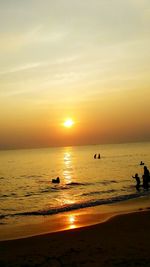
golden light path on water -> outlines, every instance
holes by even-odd
[[[71,155],[69,152],[65,152],[67,153],[64,153],[64,171],[63,173],[66,183],[71,183],[72,179],[71,173],[70,170],[72,168],[72,164]]]
[[[70,150],[68,150],[64,152],[63,163],[64,164],[63,171],[64,185],[71,184],[72,182],[72,159],[71,155]],[[62,207],[64,205],[74,204],[75,202],[74,198],[73,197],[68,190],[63,190],[62,193],[61,203]]]

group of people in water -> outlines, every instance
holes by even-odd
[[[101,158],[100,154],[97,155],[96,153],[94,156],[94,159],[100,159]]]
[[[136,175],[131,177],[134,178],[136,181],[136,188],[138,191],[141,186],[145,189],[148,189],[150,186],[150,172],[147,167],[147,165],[146,167],[142,161],[141,160],[140,165],[144,165],[144,172],[142,176],[143,183],[141,185],[141,180],[138,174],[139,173],[135,173],[135,174]],[[60,178],[58,177],[54,179],[52,179],[52,183],[60,183]],[[98,158],[99,160],[100,158],[100,154],[97,155],[96,153],[94,156],[94,159]]]
[[[144,166],[144,172],[142,176],[143,183],[142,184],[142,185],[144,189],[148,189],[150,186],[150,173],[147,167],[148,166]],[[133,175],[132,178],[134,178],[136,181],[136,187],[138,191],[141,186],[141,181],[139,176],[137,172],[134,177]],[[143,164],[139,163],[141,164],[139,165],[145,165]]]

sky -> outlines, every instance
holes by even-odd
[[[129,142],[150,141],[150,125],[149,121],[150,109],[150,0],[144,0],[25,0],[0,0],[0,124],[0,149],[61,146],[95,144]],[[66,118],[72,118],[74,122],[73,128],[65,128],[63,124]]]

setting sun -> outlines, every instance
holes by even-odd
[[[70,119],[65,120],[64,125],[63,123],[64,127],[71,128],[73,126],[74,122],[73,120],[69,118]]]

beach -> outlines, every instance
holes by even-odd
[[[62,266],[71,267],[84,266],[88,267],[105,266],[142,266],[140,267],[150,266],[150,251],[149,247],[150,233],[149,229],[150,215],[150,210],[148,206],[145,210],[141,209],[132,213],[116,215],[104,222],[89,226],[73,229],[47,234],[14,240],[2,241],[0,243],[0,266],[46,266],[57,267]]]
[[[150,109],[150,63],[149,58],[150,36],[150,1],[146,0],[92,0],[44,0],[16,1],[0,0],[0,59],[0,222],[0,267],[150,267],[150,125],[149,121]]]
[[[0,185],[2,192],[0,199],[1,204],[0,215],[0,266],[5,267],[37,267],[41,266],[60,267],[87,267],[134,266],[146,267],[150,265],[149,241],[150,237],[149,225],[150,219],[150,191],[143,188],[137,189],[131,175],[137,172],[141,178],[143,171],[143,166],[139,165],[141,158],[147,163],[148,169],[150,165],[149,153],[150,143],[142,144],[134,144],[94,146],[64,148],[8,151],[1,151],[0,156],[1,163],[0,180]],[[99,160],[92,159],[95,151],[101,151],[102,158]],[[61,183],[54,185],[51,181],[52,177],[61,177]]]

